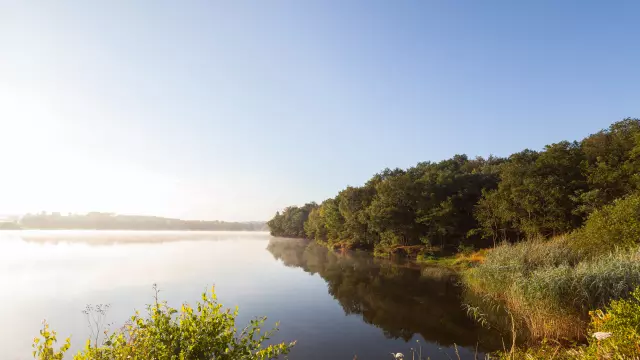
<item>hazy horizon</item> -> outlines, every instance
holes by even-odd
[[[385,167],[408,167],[420,161],[437,161],[457,154],[505,156],[525,148],[539,149],[556,141],[579,139],[625,117],[640,117],[637,58],[640,30],[634,22],[640,3],[628,1],[600,3],[537,1],[533,2],[475,1],[405,3],[374,1],[171,2],[158,1],[60,2],[17,2],[0,4],[0,152],[5,173],[0,179],[0,215],[48,211],[80,213],[95,211],[203,220],[264,221],[286,206],[327,199],[348,185],[360,185]]]
[[[231,221],[223,219],[210,219],[188,218],[174,218],[162,216],[145,214],[121,213],[116,213],[100,211],[94,211],[79,213],[70,212],[64,213],[57,211],[48,211],[44,210],[39,212],[15,213],[0,213],[0,221],[5,218],[12,217],[22,217],[26,215],[37,215],[43,212],[50,215],[57,213],[61,216],[70,216],[68,215],[85,216],[91,213],[97,213],[110,214],[118,216],[146,217],[156,217],[189,221],[216,221],[234,223],[232,222],[245,223],[265,223],[269,220],[267,219],[243,220],[239,221]]]

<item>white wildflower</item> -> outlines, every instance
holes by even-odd
[[[593,335],[593,337],[600,341],[601,340],[603,340],[608,338],[613,334],[610,332],[595,332]]]

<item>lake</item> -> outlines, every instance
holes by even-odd
[[[280,321],[280,330],[274,341],[298,340],[288,359],[363,359],[391,359],[390,352],[402,352],[410,359],[411,349],[421,346],[423,356],[433,359],[456,359],[456,345],[461,359],[474,359],[476,354],[502,347],[500,340],[468,318],[462,306],[461,291],[453,274],[443,269],[421,267],[408,262],[375,259],[362,252],[337,253],[320,246],[299,240],[275,238],[261,232],[37,231],[5,231],[0,233],[0,346],[4,359],[30,359],[32,339],[37,335],[43,319],[47,320],[61,339],[71,334],[74,353],[83,345],[90,333],[82,310],[89,304],[110,304],[106,322],[119,326],[137,309],[141,310],[153,300],[152,284],[159,284],[160,297],[176,308],[184,301],[194,303],[203,291],[214,285],[220,302],[227,307],[240,307],[239,321],[244,323],[259,315],[266,315],[270,325]]]

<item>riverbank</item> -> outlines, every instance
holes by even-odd
[[[425,264],[446,266],[461,271],[470,299],[479,300],[470,305],[470,311],[490,326],[504,327],[506,334],[514,328],[518,338],[528,345],[551,341],[564,345],[588,340],[593,320],[588,312],[606,308],[613,301],[628,299],[630,294],[640,283],[639,249],[640,243],[640,119],[627,118],[578,141],[563,141],[545,146],[541,151],[526,149],[504,158],[470,158],[463,154],[438,162],[422,162],[406,169],[383,169],[360,187],[348,186],[333,197],[322,202],[288,207],[278,213],[267,223],[274,236],[307,237],[332,248],[370,250],[376,256],[407,256]]]
[[[640,284],[640,248],[631,239],[639,238],[635,228],[619,219],[632,219],[635,213],[640,213],[640,195],[626,198],[594,214],[582,228],[569,234],[548,239],[538,238],[513,244],[505,243],[494,248],[477,251],[463,251],[453,255],[423,257],[419,255],[414,258],[418,263],[452,269],[458,272],[465,287],[465,299],[469,316],[485,326],[496,329],[504,335],[505,349],[493,355],[499,358],[508,359],[597,359],[619,353],[632,358],[640,355],[640,349],[628,339],[640,340],[640,292],[636,289]],[[612,333],[605,339],[594,339],[594,333]],[[342,251],[348,248],[339,246]]]
[[[600,331],[613,332],[612,339],[602,340],[603,344],[615,345],[627,338],[638,338],[638,331],[640,315],[637,290],[633,292],[640,284],[640,253],[638,249],[620,249],[598,256],[588,256],[573,249],[570,237],[566,236],[546,241],[535,240],[513,245],[504,245],[488,252],[485,261],[476,267],[462,271],[463,282],[467,288],[470,313],[479,321],[500,329],[505,333],[511,332],[528,350],[517,350],[523,353],[538,354],[543,359],[550,354],[543,349],[553,348],[555,352],[574,350],[585,351],[585,345],[575,347],[571,344],[591,344],[593,334]],[[614,319],[607,313],[607,309],[617,306],[618,311],[617,317],[628,320]],[[636,356],[640,354],[640,349],[633,348],[626,353]],[[574,357],[565,358],[580,358],[576,352]],[[615,305],[622,300],[624,305]]]
[[[634,290],[640,283],[640,249],[618,250],[607,254],[589,255],[576,249],[574,235],[546,239],[537,239],[514,244],[504,244],[492,249],[452,256],[422,260],[418,263],[424,265],[421,272],[427,279],[437,278],[444,271],[445,276],[455,276],[464,286],[462,296],[467,316],[478,324],[502,335],[503,349],[489,354],[487,359],[606,359],[610,355],[624,354],[629,358],[640,355],[640,351],[628,339],[640,340],[638,330],[640,315],[640,290]],[[297,255],[289,254],[292,261],[304,261],[309,251],[298,251]],[[328,252],[339,257],[350,256],[351,252],[341,247],[337,252]],[[330,272],[337,277],[342,271],[339,267]],[[593,337],[595,333],[605,333],[600,340]],[[374,261],[385,261],[379,258]]]

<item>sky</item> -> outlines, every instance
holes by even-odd
[[[47,211],[74,212],[100,211],[226,221],[266,220],[284,206],[329,198],[348,185],[360,185],[385,167],[409,167],[421,161],[438,161],[464,152],[470,156],[507,155],[525,148],[538,149],[555,141],[580,139],[626,117],[640,117],[640,1],[375,1],[280,1],[40,1],[0,0],[0,214]]]

